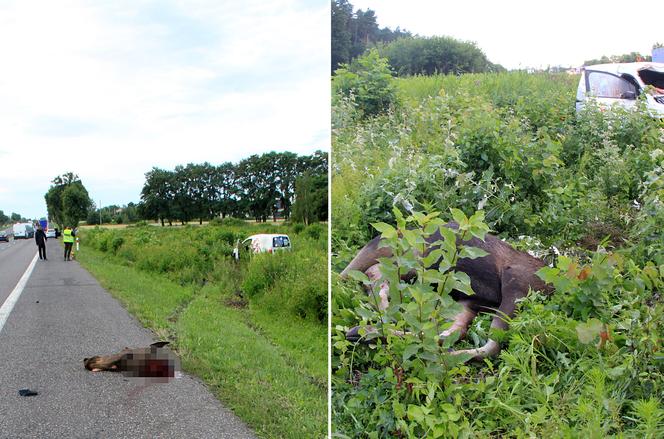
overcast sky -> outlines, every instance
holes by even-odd
[[[96,203],[120,205],[139,201],[145,173],[155,166],[172,170],[177,164],[237,162],[250,155],[274,150],[310,154],[318,149],[329,150],[330,138],[329,66],[330,62],[330,0],[294,0],[92,1],[74,0],[33,2],[1,0],[0,9],[0,210],[33,218],[47,215],[44,198],[53,177],[70,171],[78,175]]]
[[[550,65],[579,66],[586,60],[633,52],[650,54],[654,42],[664,42],[664,26],[661,22],[662,1],[644,0],[636,2],[590,0],[526,1],[506,0],[498,1],[482,0],[449,1],[429,0],[349,0],[356,9],[371,9],[376,12],[379,26],[393,28],[399,27],[423,36],[444,35],[463,40],[476,42],[492,62],[500,64],[507,68],[546,67]]]

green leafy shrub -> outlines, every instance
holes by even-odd
[[[381,58],[377,50],[372,49],[367,54],[357,58],[349,65],[344,65],[336,71],[333,80],[333,85],[341,96],[353,96],[353,103],[363,116],[367,117],[374,116],[387,111],[398,102],[396,87],[394,83],[387,59]]]
[[[318,224],[310,224],[306,229],[306,235],[312,239],[317,240],[324,234],[324,229],[322,225]]]
[[[389,337],[372,349],[346,342],[345,330],[360,323],[385,328],[400,328],[395,314],[407,315],[412,298],[380,316],[362,290],[333,276],[332,297],[333,432],[351,437],[656,437],[662,432],[664,365],[662,346],[664,307],[661,294],[664,275],[664,184],[661,121],[650,118],[639,101],[634,111],[606,111],[589,103],[581,114],[575,115],[574,98],[578,75],[510,73],[422,76],[396,79],[402,105],[368,119],[358,116],[353,97],[333,100],[332,173],[332,271],[341,272],[356,253],[376,233],[372,223],[394,224],[398,216],[417,210],[446,212],[455,207],[468,215],[483,209],[488,227],[519,249],[545,255],[553,264],[540,273],[558,289],[550,298],[533,293],[522,301],[506,335],[501,356],[478,364],[448,365],[425,335],[415,354],[406,349],[420,342]],[[488,339],[487,317],[479,317],[469,331],[464,346],[479,347]],[[423,323],[415,317],[401,327]],[[432,313],[430,324],[442,321]]]
[[[309,226],[300,236],[292,236],[293,251],[273,254],[259,254],[237,262],[231,257],[236,240],[258,233],[284,233],[283,226],[246,223],[242,220],[238,226],[193,226],[173,228],[151,227],[135,227],[115,230],[97,227],[83,231],[82,243],[119,258],[124,263],[142,271],[157,273],[182,285],[213,286],[221,282],[234,285],[229,291],[234,294],[243,291],[254,306],[266,309],[284,318],[302,318],[319,324],[327,322],[327,229],[319,224]]]

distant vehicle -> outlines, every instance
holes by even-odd
[[[48,229],[45,231],[46,238],[57,238],[56,229],[52,228]]]
[[[14,239],[28,239],[34,237],[34,230],[33,226],[29,223],[21,223],[13,225],[13,231]]]
[[[616,105],[629,109],[634,107],[639,96],[645,93],[646,106],[653,116],[659,118],[664,118],[664,63],[646,62],[591,65],[582,68],[580,81],[577,89],[576,104],[577,113],[583,109],[588,99],[595,99],[600,107],[606,109]]]
[[[259,234],[250,236],[240,243],[239,239],[233,252],[235,259],[239,259],[240,251],[247,252],[255,254],[260,253],[274,253],[278,251],[291,250],[291,242],[288,235],[280,234]]]
[[[4,241],[9,242],[9,237],[10,235],[5,231],[0,231],[0,241]]]

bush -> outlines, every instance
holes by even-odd
[[[361,322],[403,329],[422,322],[410,312],[413,300],[427,306],[427,323],[438,321],[437,307],[445,305],[426,289],[419,299],[407,296],[414,284],[398,285],[406,300],[380,316],[360,288],[341,282],[332,283],[333,335],[333,426],[336,434],[352,437],[420,437],[436,436],[579,437],[662,436],[664,364],[660,355],[664,304],[660,293],[664,285],[664,184],[661,122],[649,117],[639,102],[635,111],[602,111],[590,104],[577,118],[573,105],[578,76],[513,72],[497,74],[442,75],[396,79],[403,105],[370,118],[359,118],[350,98],[333,100],[332,269],[340,272],[364,244],[376,234],[371,223],[394,224],[398,216],[414,210],[445,211],[455,207],[469,215],[483,209],[489,227],[522,250],[551,255],[556,263],[540,272],[558,291],[548,298],[533,294],[524,300],[506,335],[508,344],[499,357],[477,364],[451,364],[428,333],[422,333],[422,346],[410,338],[392,338],[369,349],[345,341],[345,330]],[[489,333],[478,324],[471,326],[463,347],[480,347]],[[416,261],[403,257],[398,261],[418,267]]]
[[[157,273],[183,285],[213,285],[223,283],[226,290],[235,293],[242,289],[254,306],[265,308],[281,318],[300,318],[323,324],[327,319],[327,261],[326,228],[318,224],[305,228],[302,239],[294,238],[293,251],[256,255],[238,262],[231,258],[236,240],[258,233],[284,233],[283,226],[250,224],[240,220],[240,226],[183,227],[179,228],[144,227],[113,230],[96,227],[83,232],[83,240],[92,247],[119,258],[126,264],[143,271]]]
[[[315,240],[318,240],[324,232],[323,228],[324,227],[319,224],[311,224],[313,225],[309,225],[306,229],[306,235]]]
[[[214,218],[211,222],[212,225],[218,225],[230,227],[241,227],[246,225],[247,223],[245,220],[237,218],[229,217],[227,217],[223,219]]]
[[[412,75],[454,74],[458,75],[462,73],[483,72],[501,68],[493,65],[475,43],[460,41],[450,37],[426,37],[400,38],[388,44],[381,50],[381,54],[389,59],[390,66],[401,76]]]
[[[245,277],[242,283],[242,289],[258,304],[276,314],[286,316],[293,316],[322,323],[327,321],[327,261],[326,252],[320,250],[308,243],[303,241],[294,252],[279,252],[275,254],[259,254],[251,258]]]
[[[373,49],[366,54],[354,60],[350,66],[346,65],[336,71],[333,80],[334,89],[342,96],[353,97],[355,105],[364,117],[374,116],[386,112],[398,103],[396,87],[386,58],[381,58],[377,50]]]

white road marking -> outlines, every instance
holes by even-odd
[[[0,332],[1,332],[8,317],[21,294],[33,270],[38,258],[38,253],[35,253],[35,256],[12,292],[7,298],[0,308]]]

